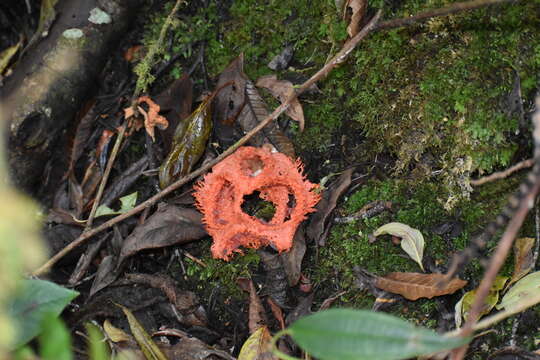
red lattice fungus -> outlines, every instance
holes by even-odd
[[[240,148],[233,154],[213,167],[212,173],[205,175],[204,179],[196,185],[194,195],[198,209],[202,212],[205,225],[214,242],[211,249],[213,257],[228,260],[234,252],[241,252],[239,246],[257,248],[271,244],[280,252],[291,248],[295,232],[298,226],[308,213],[315,211],[314,207],[320,199],[320,195],[314,191],[318,186],[307,181],[302,173],[303,167],[299,159],[295,162],[282,153],[272,152],[266,148],[246,147]],[[242,207],[244,197],[258,192],[261,199],[273,203],[275,211],[271,220],[267,222],[243,212]]]

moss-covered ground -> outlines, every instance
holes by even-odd
[[[358,265],[376,274],[398,271],[419,271],[418,265],[385,236],[370,244],[368,237],[377,227],[391,221],[402,222],[420,230],[426,239],[425,256],[442,269],[448,264],[451,253],[465,247],[470,239],[494,218],[521,179],[518,175],[473,189],[469,185],[469,179],[506,167],[530,155],[530,125],[513,104],[516,98],[512,91],[519,78],[525,111],[529,111],[534,92],[538,90],[540,67],[540,1],[522,1],[434,19],[422,24],[371,34],[351,55],[347,62],[317,84],[322,92],[303,99],[307,128],[300,134],[293,125],[289,130],[312,182],[355,163],[370,179],[338,205],[337,213],[341,216],[352,214],[371,201],[384,200],[393,202],[393,209],[373,218],[334,226],[325,246],[315,250],[311,243],[303,268],[320,291],[319,300],[342,289],[351,290],[354,281],[353,266]],[[193,44],[205,43],[205,62],[209,76],[214,79],[230,61],[243,52],[245,57],[245,72],[252,80],[273,72],[265,65],[287,45],[294,45],[294,58],[289,68],[278,73],[278,77],[301,81],[313,74],[340,48],[347,36],[345,23],[331,0],[251,0],[217,1],[192,1],[173,29],[173,45],[163,54],[166,58],[179,52],[192,59],[197,51]],[[234,293],[235,278],[257,268],[257,253],[251,252],[226,264],[202,255],[209,266],[204,269],[192,262],[188,267],[188,274],[200,279],[202,284],[219,284]],[[370,1],[370,14],[377,8],[384,9],[384,19],[403,17],[452,3],[446,0]],[[401,306],[396,312],[435,328],[432,316],[436,309],[435,301],[427,300]],[[352,291],[343,296],[338,305],[369,307],[374,300],[371,295]],[[463,274],[472,290],[481,277],[482,268],[477,260]],[[436,226],[449,222],[459,224],[461,230],[454,236],[437,235]],[[147,40],[154,36],[170,6],[151,21],[148,27]],[[527,237],[535,234],[530,219],[521,232]],[[170,71],[169,77],[179,77],[183,68],[176,64]],[[510,260],[504,270],[509,273],[512,265]]]

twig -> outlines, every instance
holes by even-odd
[[[173,8],[167,17],[162,27],[157,41],[149,48],[148,52],[144,58],[140,63],[146,63],[150,68],[154,57],[157,53],[162,44],[168,30],[173,21],[173,18],[178,10],[181,4],[186,4],[186,0],[177,0]],[[146,89],[151,82],[149,72],[145,72],[145,77],[143,80],[143,75],[139,75],[134,93],[132,97],[132,107],[136,110],[135,103],[136,99],[139,97],[142,91],[146,91]]]
[[[476,292],[475,299],[471,307],[467,321],[459,334],[462,336],[468,336],[471,334],[483,308],[485,300],[488,295],[492,285],[510,250],[514,240],[524,221],[526,216],[535,203],[535,199],[540,189],[540,166],[538,166],[540,159],[540,94],[536,99],[536,111],[532,117],[532,121],[534,126],[533,136],[534,142],[534,155],[535,165],[532,171],[527,178],[527,182],[523,184],[524,190],[528,190],[528,193],[520,199],[519,204],[515,213],[506,228],[496,249],[494,254],[491,258],[489,265]],[[452,356],[452,360],[459,360],[463,359],[468,346],[466,345],[453,351]]]
[[[305,91],[315,83],[326,76],[333,68],[342,63],[359,42],[367,36],[373,29],[381,15],[380,10],[359,33],[344,44],[342,50],[338,52],[334,58],[303,84],[269,115],[242,138],[213,160],[170,185],[157,194],[125,213],[121,214],[98,226],[85,232],[52,257],[44,264],[32,273],[33,277],[42,275],[46,272],[59,260],[71,251],[85,242],[93,236],[121,221],[128,218],[153,205],[162,198],[211,169],[215,165],[234,152],[239,147],[243,145],[262,129],[286,110],[294,99]]]
[[[536,268],[540,250],[540,207],[539,209],[540,204],[540,200],[538,197],[535,206],[535,234],[536,240],[535,247],[533,255],[533,264],[535,270]]]
[[[124,137],[125,131],[125,125],[121,125],[113,148],[110,156],[105,170],[99,186],[98,191],[94,200],[92,208],[88,219],[85,227],[85,231],[87,231],[91,228],[98,207],[100,202],[113,165]]]
[[[473,186],[479,186],[484,184],[490,182],[497,180],[506,178],[515,172],[527,168],[534,166],[534,159],[528,159],[523,161],[522,161],[511,167],[503,171],[493,173],[488,176],[477,179],[471,180],[470,183]]]
[[[517,0],[472,0],[474,1],[469,1],[454,3],[448,6],[423,12],[410,17],[390,20],[381,22],[375,27],[374,31],[382,30],[386,30],[399,27],[412,25],[418,22],[424,21],[434,17],[446,16],[455,13],[479,8],[496,4],[514,2]]]
[[[469,313],[468,319],[462,330],[460,335],[465,336],[469,336],[472,332],[475,324],[479,317],[484,305],[485,298],[488,296],[491,286],[504,262],[516,236],[521,227],[530,208],[540,188],[540,182],[537,181],[528,196],[523,199],[518,210],[508,225],[498,245],[494,254],[491,259],[489,266],[476,292],[475,300]],[[467,348],[465,345],[457,351],[452,359],[457,360],[462,360]]]

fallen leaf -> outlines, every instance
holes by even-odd
[[[227,83],[232,81],[233,85],[223,88],[215,98],[215,113],[216,111],[215,122],[216,129],[219,132],[223,130],[221,125],[226,125],[231,126],[239,115],[245,104],[245,83],[247,78],[243,71],[243,65],[244,57],[242,53],[236,58],[220,74],[216,88],[221,88]]]
[[[100,217],[100,216],[120,214],[130,211],[135,206],[137,199],[137,192],[135,192],[120,198],[121,206],[119,210],[114,210],[105,205],[101,205],[96,209],[95,217]]]
[[[131,335],[128,334],[122,330],[112,325],[108,319],[106,320],[105,320],[103,324],[103,328],[110,340],[116,343],[125,341],[129,342],[134,340]]]
[[[159,171],[159,180],[161,188],[163,189],[181,177],[187,175],[196,163],[200,160],[206,149],[206,144],[212,132],[212,95],[202,102],[196,110],[188,117],[178,124],[175,130],[171,150],[161,165]]]
[[[141,176],[143,172],[148,166],[148,156],[144,155],[137,161],[115,178],[113,182],[109,185],[105,191],[101,202],[101,206],[110,206],[115,200],[126,192]]]
[[[350,16],[349,24],[347,28],[347,32],[350,38],[355,36],[360,30],[361,21],[364,17],[366,13],[367,5],[367,0],[348,0],[344,9],[344,19],[348,18],[349,8],[351,13]]]
[[[56,14],[55,7],[58,1],[59,0],[42,0],[41,3],[40,13],[38,25],[35,32],[32,36],[30,40],[27,45],[23,51],[23,55],[31,46],[40,41],[41,38],[48,36],[49,30],[56,18]]]
[[[283,330],[285,329],[285,321],[283,315],[283,311],[280,306],[273,301],[271,297],[267,297],[267,303],[268,303],[270,307],[275,319],[277,320],[280,325],[280,329]]]
[[[292,94],[294,93],[294,86],[290,81],[284,80],[278,80],[276,75],[269,75],[261,77],[257,81],[255,86],[265,88],[277,99],[282,103]],[[285,112],[285,114],[293,120],[298,122],[300,133],[304,130],[305,121],[302,106],[296,97]]]
[[[102,133],[98,142],[96,149],[96,158],[101,169],[105,169],[105,167],[107,160],[107,150],[115,133],[112,131],[105,129]]]
[[[445,274],[428,274],[416,273],[395,272],[387,274],[385,277],[377,277],[374,282],[374,286],[389,292],[399,294],[409,300],[416,300],[420,298],[431,298],[444,295],[451,294],[465,286],[468,282],[457,278],[452,279],[446,286],[440,288],[439,284],[445,279]]]
[[[234,82],[231,86],[224,87],[216,96],[215,102],[214,131],[220,145],[225,148],[235,143],[245,133],[250,131],[269,115],[266,105],[256,88],[243,71],[243,54],[241,54],[221,73],[218,81],[217,88],[223,87],[227,82]],[[255,134],[249,142],[250,145],[260,147],[269,142],[279,151],[292,158],[296,158],[293,144],[290,140],[279,128],[276,122],[272,122],[259,132]],[[242,132],[236,129],[235,122],[241,128]]]
[[[509,310],[519,305],[522,300],[531,297],[540,296],[540,271],[537,271],[526,276],[521,279],[514,284],[506,293],[503,297],[501,301],[496,307],[499,310],[503,308],[506,310]]]
[[[534,267],[534,252],[533,248],[536,240],[533,238],[520,238],[516,239],[513,247],[514,255],[514,269],[511,280],[508,282],[508,287],[529,273]]]
[[[238,360],[278,360],[279,358],[269,352],[270,350],[270,343],[272,336],[266,326],[262,326],[249,337],[242,346],[240,352],[238,356]]]
[[[86,249],[84,253],[80,256],[79,260],[68,281],[68,285],[75,286],[82,279],[100,249],[102,245],[109,237],[111,233],[106,233],[106,234],[99,239],[99,240],[89,244]]]
[[[418,263],[424,272],[424,269],[422,264],[423,254],[425,243],[424,238],[420,231],[402,223],[395,222],[389,223],[378,228],[373,235],[376,237],[385,234],[396,236],[402,239],[401,244],[402,249],[414,260]]]
[[[80,219],[83,213],[84,205],[84,200],[82,188],[81,186],[75,178],[73,174],[69,177],[68,182],[69,196],[71,208],[73,209],[75,218]]]
[[[302,261],[306,251],[306,243],[304,229],[301,225],[297,230],[294,236],[293,241],[293,246],[289,251],[280,253],[280,258],[287,276],[287,280],[290,287],[295,286],[298,282],[301,275],[301,271]]]
[[[99,265],[95,276],[89,293],[89,297],[91,297],[98,292],[102,290],[114,282],[118,277],[121,271],[121,268],[117,267],[117,257],[113,255],[106,255],[101,261]]]
[[[269,115],[266,104],[255,87],[252,82],[247,80],[245,89],[247,100],[246,105],[238,117],[237,121],[244,132],[249,132]],[[291,141],[280,129],[276,121],[272,121],[261,130],[260,134],[253,137],[251,143],[256,146],[262,146],[267,143],[272,144],[277,150],[293,159],[296,158],[294,147]]]
[[[313,291],[312,293],[305,297],[298,297],[298,303],[294,309],[287,315],[285,320],[287,325],[289,326],[297,320],[305,316],[312,314],[311,308],[313,304],[313,301],[315,294]]]
[[[247,278],[241,278],[237,280],[237,282],[241,288],[245,291],[249,293],[249,301],[248,326],[250,334],[253,334],[261,328],[267,326],[268,322],[266,317],[266,313],[262,303],[258,295],[255,287],[252,280]]]
[[[157,248],[184,243],[202,238],[207,235],[202,224],[202,215],[196,210],[160,203],[156,212],[146,220],[144,224],[137,226],[133,232],[126,238],[121,249],[119,263],[122,263],[124,259],[142,250]]]
[[[98,187],[101,182],[103,174],[96,161],[92,160],[86,169],[84,175],[83,179],[81,183],[83,195],[83,202],[85,205],[84,209],[87,210],[91,208],[93,203],[95,193]]]
[[[18,51],[22,44],[22,38],[18,43],[0,52],[0,75],[4,72],[13,57],[17,52]]]
[[[504,287],[509,277],[497,276],[497,277],[492,286],[487,297],[486,297],[484,306],[480,313],[480,317],[485,315],[489,313],[494,308],[497,303],[499,299],[499,293]],[[455,307],[455,319],[456,327],[459,328],[462,322],[462,319],[466,321],[468,317],[469,312],[475,299],[477,289],[475,289],[465,293]]]
[[[287,69],[288,65],[292,59],[294,52],[294,46],[292,45],[288,45],[283,49],[281,53],[277,55],[269,62],[267,66],[272,70],[277,71]]]
[[[326,233],[325,228],[329,228],[330,224],[326,225],[329,216],[335,208],[338,200],[345,191],[347,190],[351,183],[351,179],[354,169],[353,167],[342,172],[340,176],[328,186],[328,189],[323,192],[321,199],[315,207],[317,211],[312,215],[309,224],[306,229],[306,232],[309,238],[321,246],[324,242],[323,235]]]
[[[132,333],[146,359],[161,360],[167,360],[167,358],[156,344],[148,333],[133,314],[128,308],[120,304],[116,304],[124,313],[127,319]]]
[[[125,275],[126,280],[135,284],[144,285],[161,290],[167,298],[175,307],[179,311],[178,315],[178,319],[184,326],[207,326],[207,321],[206,314],[204,311],[198,312],[196,309],[200,308],[199,299],[196,294],[190,291],[181,290],[173,279],[166,275],[158,274],[129,273]]]
[[[83,154],[89,138],[90,138],[93,126],[98,117],[97,109],[95,105],[96,101],[93,99],[86,102],[77,114],[75,121],[77,124],[74,130],[69,131],[73,134],[68,138],[70,138],[67,150],[68,154],[68,169],[64,177],[67,178],[73,171],[77,162],[82,154]]]
[[[193,91],[193,83],[186,73],[182,77],[174,81],[163,91],[154,97],[154,101],[160,106],[160,111],[167,120],[169,125],[166,129],[160,130],[164,144],[163,152],[168,154],[171,150],[175,131],[179,123],[186,118],[192,113]]]

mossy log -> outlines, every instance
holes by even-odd
[[[14,182],[29,192],[39,180],[44,166],[59,138],[83,103],[92,93],[96,79],[114,45],[126,31],[133,13],[140,5],[141,1],[117,0],[79,0],[69,1],[63,0],[58,3],[55,9],[57,16],[47,36],[38,43],[30,47],[15,68],[14,74],[7,80],[1,95],[2,111],[9,125],[8,134],[8,157],[11,175]]]

